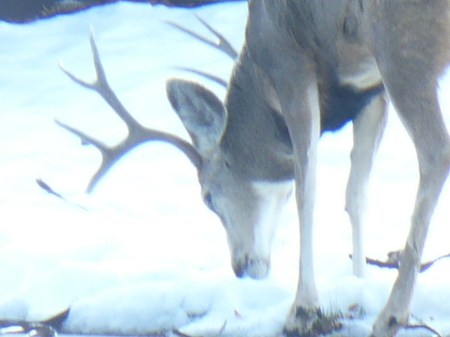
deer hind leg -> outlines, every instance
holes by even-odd
[[[364,276],[366,262],[363,244],[363,233],[364,213],[367,200],[367,189],[368,181],[374,158],[383,134],[386,122],[386,101],[383,94],[378,94],[372,101],[353,122],[353,139],[354,143],[351,155],[351,168],[346,193],[346,211],[348,212],[353,231],[353,272],[355,276],[360,277]]]
[[[399,94],[406,89],[391,90],[392,100],[413,140],[416,149],[419,165],[420,179],[409,235],[402,255],[399,273],[386,306],[375,322],[373,333],[375,337],[393,336],[401,326],[407,323],[410,303],[416,279],[420,266],[422,254],[429,224],[440,194],[443,185],[447,177],[450,167],[450,140],[441,115],[435,86],[428,84],[428,88],[419,89],[413,88],[407,93]]]
[[[449,46],[448,37],[448,1],[399,2],[395,1],[385,1],[383,9],[379,13],[376,31],[380,34],[374,37],[374,49],[384,84],[397,111],[415,146],[419,167],[420,179],[408,238],[401,258],[399,272],[386,306],[375,321],[372,335],[378,337],[391,337],[404,325],[408,323],[410,304],[413,292],[430,221],[450,168],[450,139],[441,113],[437,95],[437,81],[446,64]],[[402,15],[395,15],[399,10],[403,10]],[[382,38],[389,35],[389,39]]]
[[[412,96],[402,96],[395,92],[391,96],[398,111],[413,140],[416,150],[419,164],[420,178],[413,215],[411,221],[411,227],[402,256],[398,275],[387,304],[376,320],[373,330],[373,336],[379,337],[388,336],[393,336],[401,326],[407,324],[411,299],[421,261],[422,254],[430,221],[450,168],[450,140],[440,113],[436,90],[435,86],[430,86],[422,91],[409,92]]]

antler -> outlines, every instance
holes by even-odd
[[[228,55],[231,59],[236,60],[238,56],[238,52],[234,49],[230,42],[221,34],[211,26],[207,22],[197,15],[196,17],[212,34],[218,38],[218,42],[216,42],[204,37],[199,34],[184,27],[176,23],[168,21],[166,23],[170,25],[208,45],[221,51]]]
[[[218,50],[224,53],[228,56],[233,60],[236,60],[238,56],[238,52],[234,49],[230,42],[221,34],[200,17],[197,14],[196,17],[212,34],[218,38],[218,41],[214,41],[204,37],[199,34],[184,27],[176,23],[167,21],[166,23],[173,27]],[[228,82],[214,75],[198,70],[190,68],[181,67],[177,67],[177,69],[187,71],[204,77],[217,83],[226,88],[228,86]]]
[[[133,118],[119,100],[108,84],[104,70],[100,60],[98,50],[91,31],[90,42],[97,78],[94,82],[89,83],[78,78],[68,71],[60,64],[60,68],[75,82],[86,88],[96,91],[112,108],[115,112],[125,123],[128,129],[128,136],[121,142],[114,146],[109,146],[79,130],[57,120],[54,120],[57,124],[78,136],[85,142],[94,146],[102,153],[102,163],[98,170],[92,178],[88,186],[87,191],[89,193],[93,190],[98,182],[119,159],[129,151],[135,147],[145,142],[152,141],[162,141],[173,145],[182,151],[189,159],[196,168],[200,167],[202,160],[200,155],[193,145],[177,136],[165,132],[147,128],[143,126]]]

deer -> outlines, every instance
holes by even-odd
[[[438,80],[450,61],[450,1],[446,0],[288,0],[249,0],[245,41],[234,67],[228,86],[225,102],[220,101],[209,89],[190,81],[170,78],[167,83],[167,97],[190,135],[191,143],[175,135],[142,127],[125,109],[109,86],[92,36],[91,43],[97,77],[95,83],[88,83],[63,70],[77,83],[98,92],[127,124],[130,135],[116,147],[109,147],[92,137],[63,123],[59,124],[101,150],[104,162],[88,187],[88,192],[123,153],[145,141],[161,141],[169,143],[181,150],[197,169],[203,201],[220,219],[226,230],[234,273],[239,277],[264,278],[270,271],[270,250],[280,209],[291,192],[294,181],[299,223],[300,243],[299,275],[296,295],[285,322],[284,333],[288,336],[313,336],[331,331],[315,331],[322,317],[313,264],[313,235],[317,156],[317,144],[322,133],[337,130],[349,121],[353,123],[353,147],[351,151],[351,167],[346,192],[346,207],[353,230],[353,268],[355,276],[364,277],[365,259],[363,244],[363,225],[369,176],[386,123],[387,102],[392,102],[415,147],[420,173],[418,188],[408,236],[400,258],[398,274],[386,304],[373,323],[371,337],[391,337],[408,324],[411,300],[431,219],[450,169],[450,141],[439,104],[437,93]]]

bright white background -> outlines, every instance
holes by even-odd
[[[236,279],[231,270],[225,234],[218,220],[201,202],[195,170],[180,152],[165,144],[145,144],[124,158],[89,196],[83,192],[101,157],[94,148],[82,147],[76,137],[58,127],[52,120],[57,118],[113,144],[126,135],[125,128],[105,103],[95,94],[74,84],[58,69],[58,61],[82,78],[90,79],[94,76],[88,40],[89,30],[93,27],[109,82],[130,112],[145,125],[188,137],[165,97],[165,80],[170,77],[192,78],[205,84],[223,98],[224,92],[219,86],[176,70],[174,66],[192,67],[228,78],[233,63],[226,56],[167,26],[163,21],[170,20],[208,35],[195,18],[195,12],[218,29],[238,48],[242,44],[246,13],[246,3],[218,5],[196,10],[185,10],[123,3],[26,25],[0,24],[0,318],[37,320],[46,318],[70,306],[72,310],[63,330],[69,333],[127,334],[162,333],[176,328],[193,336],[215,335],[226,322],[223,336],[273,336],[279,333],[295,292],[298,257],[296,213],[293,198],[286,207],[274,242],[272,272],[267,280]],[[320,147],[315,258],[318,286],[323,306],[346,313],[357,303],[366,314],[350,323],[349,334],[357,336],[365,333],[386,299],[397,272],[369,266],[366,280],[351,277],[351,229],[344,208],[344,190],[349,167],[349,153],[352,141],[350,125],[338,133],[323,136]],[[385,260],[387,252],[403,248],[418,178],[413,147],[392,110],[373,175],[367,219],[367,252],[370,257]],[[443,260],[420,276],[412,308],[414,316],[450,335],[450,261]],[[447,183],[431,227],[423,261],[450,253],[449,203],[450,191]],[[83,205],[87,211],[49,195],[37,186],[35,178],[40,178],[69,199]],[[446,121],[450,122],[450,85],[448,76],[442,79],[440,94]]]

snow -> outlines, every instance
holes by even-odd
[[[118,142],[126,133],[124,126],[97,95],[71,82],[59,69],[58,62],[81,78],[94,79],[94,73],[88,40],[92,25],[110,84],[131,113],[145,125],[188,137],[165,97],[165,81],[172,76],[195,79],[223,97],[224,91],[217,85],[178,70],[174,66],[191,67],[228,78],[232,65],[231,59],[166,25],[167,19],[209,36],[195,17],[196,13],[213,25],[237,47],[242,45],[246,14],[245,3],[219,5],[189,10],[120,3],[69,16],[64,16],[27,25],[0,24],[0,206],[0,319],[42,320],[71,306],[71,312],[63,328],[65,333],[88,334],[164,334],[176,329],[193,336],[216,336],[223,327],[222,336],[275,336],[280,332],[295,293],[298,258],[297,217],[293,197],[286,206],[274,242],[271,273],[267,280],[236,279],[231,269],[225,233],[216,217],[202,204],[195,170],[180,152],[165,144],[145,144],[126,156],[89,196],[83,193],[101,158],[95,149],[81,146],[79,140],[55,124],[55,118],[90,133],[110,144]],[[319,150],[318,201],[316,210],[315,251],[316,274],[322,306],[348,314],[357,303],[361,315],[348,323],[346,335],[364,336],[384,304],[396,275],[395,271],[369,267],[365,280],[351,276],[351,229],[344,208],[344,190],[349,168],[349,152],[351,145],[351,125],[338,133],[323,136]],[[388,127],[374,169],[367,215],[367,255],[384,261],[387,252],[402,248],[406,235],[418,177],[413,148],[395,113],[391,110]],[[443,259],[419,277],[412,307],[413,317],[438,329],[445,335],[450,335],[450,260]],[[424,261],[449,253],[448,204],[450,200],[450,189],[446,184],[430,229]],[[450,120],[450,77],[445,75],[441,82],[441,102],[447,124]],[[40,178],[68,199],[83,206],[86,210],[50,195],[37,186],[35,179]],[[401,334],[426,336],[428,332],[420,330]]]

